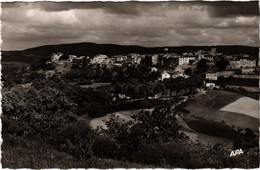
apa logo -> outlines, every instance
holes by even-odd
[[[231,151],[230,156],[231,157],[236,156],[242,154],[243,154],[243,153],[242,149],[238,149],[234,151]]]

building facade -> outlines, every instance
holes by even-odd
[[[179,60],[179,65],[185,65],[183,64],[188,65],[190,62],[190,60],[193,60],[194,62],[195,58],[196,57],[180,57]]]
[[[207,73],[206,74],[206,79],[209,80],[215,80],[215,82],[218,78],[218,76],[216,72],[209,72]]]
[[[236,60],[230,61],[230,65],[231,69],[235,69],[248,68],[252,68],[256,67],[256,62],[255,60],[241,59],[240,60]]]
[[[157,55],[153,55],[152,58],[152,65],[157,65],[158,61],[158,57],[160,57],[156,54]]]

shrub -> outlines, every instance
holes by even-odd
[[[117,144],[109,137],[102,135],[98,135],[93,145],[93,151],[94,155],[99,156],[97,157],[110,158],[115,158],[119,157],[119,149],[118,144]]]
[[[64,87],[59,87],[59,84],[49,80],[47,85],[44,79],[40,81],[34,81],[32,86],[28,88],[24,88],[17,86],[14,87],[9,90],[4,89],[2,92],[3,96],[2,103],[3,115],[7,118],[13,121],[29,125],[33,129],[35,133],[47,134],[51,131],[55,130],[60,124],[70,122],[76,120],[77,104],[69,97],[67,97],[66,90]]]
[[[87,159],[93,156],[93,145],[96,138],[96,134],[91,130],[89,126],[83,123],[81,123],[75,122],[60,128],[58,132],[59,133],[54,133],[50,141],[52,143],[61,151],[63,151],[77,158],[83,159]]]
[[[133,151],[139,148],[142,143],[158,141],[168,141],[174,139],[182,138],[185,136],[181,133],[179,133],[179,127],[176,120],[175,115],[169,108],[157,107],[152,112],[146,111],[142,111],[138,114],[133,117],[134,121],[124,122],[125,121],[120,121],[118,116],[112,115],[109,121],[106,122],[108,129],[106,130],[103,129],[102,133],[106,134],[118,143],[123,146],[127,148],[128,150]]]

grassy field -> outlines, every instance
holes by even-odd
[[[253,117],[257,119],[259,118],[259,102],[257,100],[247,97],[243,97],[227,105],[220,109],[222,111],[227,111],[231,112],[238,113]]]
[[[176,117],[180,126],[181,126],[181,132],[182,132],[188,136],[193,142],[199,141],[204,144],[209,144],[214,146],[215,145],[221,143],[225,144],[227,147],[232,148],[233,144],[233,141],[229,139],[215,136],[213,134],[213,136],[201,133],[200,134],[200,129],[197,131],[196,132],[197,128],[194,128],[191,124],[192,120],[198,120],[194,118],[186,118],[188,117],[180,118],[177,114]]]
[[[119,116],[119,120],[123,121],[123,120],[127,121],[134,120],[130,117],[132,116],[139,113],[142,110],[152,110],[150,109],[138,109],[136,110],[132,110],[122,111],[114,112],[113,114],[116,114],[114,115]],[[105,121],[108,121],[110,119],[111,115],[111,114],[106,114],[108,115],[98,118],[92,119],[90,122],[90,127],[94,129],[95,129],[99,126],[100,128],[101,126],[105,129],[108,127],[105,125]]]
[[[219,137],[223,137],[229,139],[239,139],[244,138],[244,136],[236,131],[234,130],[230,127],[222,123],[215,122],[202,119],[188,118],[184,118],[184,120],[189,127],[194,130],[200,133],[201,133],[212,136]]]
[[[211,91],[207,91],[207,94],[196,96],[192,101],[191,99],[190,103],[184,108],[189,110],[191,112],[190,113],[189,117],[201,118],[207,120],[217,122],[223,122],[228,125],[230,126],[234,125],[236,127],[245,128],[249,128],[255,131],[258,131],[259,124],[259,120],[256,118],[249,116],[243,114],[225,111],[221,111],[220,109],[233,102],[242,97],[244,97],[240,95],[235,93],[225,91],[221,91],[213,90]]]

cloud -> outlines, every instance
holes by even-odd
[[[222,1],[218,2],[208,2],[206,3],[209,9],[209,15],[212,17],[228,17],[245,16],[259,16],[259,14],[258,1],[244,2],[239,2],[225,1]]]
[[[15,8],[25,6],[30,6],[35,9],[39,9],[43,11],[49,12],[66,11],[78,9],[86,9],[84,10],[91,9],[102,9],[106,11],[106,12],[118,14],[127,15],[138,15],[139,10],[138,12],[137,7],[142,4],[134,2],[123,2],[125,3],[120,2],[116,2],[112,3],[108,2],[94,2],[96,3],[90,2],[76,2],[78,3],[72,2],[39,2],[31,3],[16,2],[12,3],[3,3],[2,7],[5,8]]]
[[[246,9],[255,3],[241,3],[234,2],[230,3],[204,2],[140,2],[119,2],[115,3],[109,2],[90,2],[86,3],[64,2],[38,2],[34,3],[2,3],[2,29],[3,49],[23,49],[41,45],[63,43],[84,42],[107,43],[113,43],[127,45],[158,46],[195,45],[239,44],[246,45],[258,45],[258,31],[259,16],[250,12],[241,12],[240,14],[236,8],[240,9],[242,5]],[[230,4],[230,11],[226,13],[226,6]],[[224,11],[221,15],[219,11]]]

